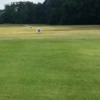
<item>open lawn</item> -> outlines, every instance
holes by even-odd
[[[33,26],[32,30],[28,28],[23,25],[0,25],[0,100],[100,100],[100,26]],[[43,31],[42,33],[37,33],[36,34],[35,29],[39,27],[42,27]]]

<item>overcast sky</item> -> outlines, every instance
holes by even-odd
[[[4,5],[7,4],[11,3],[11,2],[24,1],[31,1],[35,3],[41,2],[41,3],[45,1],[43,0],[0,0],[0,9],[4,9]]]

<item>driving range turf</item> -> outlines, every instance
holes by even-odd
[[[32,29],[29,29],[29,27],[25,27],[24,25],[0,25],[0,100],[100,100],[100,26],[34,26],[34,24]],[[42,33],[37,33],[36,34],[35,29],[39,27],[42,27],[43,31]]]

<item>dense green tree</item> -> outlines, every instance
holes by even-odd
[[[3,23],[3,10],[0,10],[0,23]]]
[[[100,12],[99,14],[100,8],[100,0],[45,0],[43,4],[40,3],[36,4],[32,3],[34,2],[16,2],[9,4],[11,5],[6,5],[4,10],[2,11],[0,11],[0,23],[17,23],[24,24],[22,23],[31,24],[33,23],[38,24],[100,24]]]
[[[20,23],[18,24],[26,23],[30,23],[30,24],[35,22],[35,9],[36,11],[35,7],[36,9],[36,4],[34,4],[31,2],[16,2],[14,3],[10,4],[12,5],[6,5],[4,11],[4,18],[3,18],[6,24],[7,23]]]

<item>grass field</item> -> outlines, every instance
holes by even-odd
[[[23,25],[0,25],[0,100],[100,100],[100,26],[33,26],[32,30],[28,28]],[[38,27],[42,27],[43,31],[42,33],[36,33],[35,30]]]

